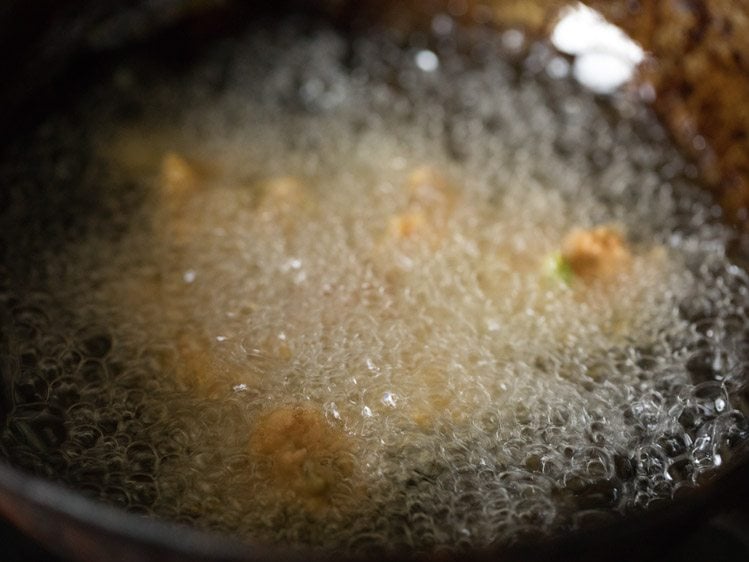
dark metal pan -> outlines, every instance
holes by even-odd
[[[8,2],[0,11],[0,40],[5,54],[0,66],[6,80],[0,91],[0,131],[6,139],[23,134],[51,110],[66,106],[118,57],[132,50],[157,49],[172,53],[176,65],[189,58],[189,52],[216,38],[229,35],[250,19],[292,9],[319,9],[287,3],[271,6],[209,2],[118,2],[105,5],[80,0],[62,4],[50,2]],[[110,559],[139,561],[276,560],[310,560],[310,553],[243,543],[229,537],[203,533],[186,527],[145,519],[88,499],[52,481],[27,474],[4,460],[0,464],[0,512],[6,519],[54,553],[86,562]],[[625,559],[665,559],[686,554],[675,547],[685,536],[705,525],[712,517],[745,511],[749,498],[749,451],[744,446],[711,481],[689,495],[654,509],[591,529],[552,537],[526,537],[510,548],[456,555],[439,554],[439,559],[516,560],[568,559],[572,560]],[[341,2],[322,5],[322,13],[335,13],[338,22],[372,17],[372,11],[355,9]],[[8,408],[7,391],[2,390],[2,407]],[[313,558],[331,558],[317,553]]]

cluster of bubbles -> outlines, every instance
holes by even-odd
[[[16,465],[134,512],[269,542],[331,547],[351,552],[393,549],[475,548],[531,534],[578,528],[663,501],[704,482],[749,436],[746,383],[749,276],[727,256],[734,234],[718,223],[719,215],[649,112],[626,96],[598,99],[548,67],[559,58],[544,44],[523,45],[522,38],[443,25],[405,46],[378,32],[352,39],[316,22],[288,21],[254,29],[243,38],[204,54],[188,73],[153,85],[153,72],[126,65],[80,110],[91,125],[72,142],[68,116],[54,118],[22,149],[40,161],[4,163],[0,170],[11,189],[3,225],[2,343],[3,411],[2,454]],[[247,443],[259,414],[293,402],[317,408],[354,443],[365,501],[312,515],[265,479]],[[570,228],[616,222],[627,234],[637,259],[634,270],[613,293],[566,286],[541,274],[540,265]],[[423,164],[435,170],[458,195],[450,216],[427,241],[390,239],[389,220],[408,208],[407,178]],[[177,149],[204,172],[201,189],[173,215],[160,192],[159,166],[163,155]],[[303,203],[289,214],[263,209],[262,188],[270,179],[292,176],[304,186]],[[198,354],[210,364],[195,381],[177,339],[186,333],[201,341]],[[34,194],[70,193],[69,219],[34,205]],[[81,158],[82,143],[94,156]]]

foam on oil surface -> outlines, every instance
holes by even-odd
[[[606,105],[543,73],[550,54],[540,45],[506,63],[501,37],[456,35],[433,39],[439,67],[426,73],[417,62],[424,45],[404,49],[378,35],[350,42],[325,27],[285,24],[209,53],[190,75],[156,87],[138,84],[138,74],[125,67],[108,91],[141,107],[139,119],[114,119],[108,103],[90,110],[91,121],[112,121],[93,135],[96,157],[78,181],[99,186],[108,208],[127,210],[127,228],[118,235],[102,235],[100,226],[44,257],[29,286],[43,291],[5,289],[8,329],[3,351],[14,405],[3,432],[3,449],[14,462],[134,511],[271,542],[328,546],[350,551],[396,548],[472,547],[507,541],[523,533],[572,528],[665,499],[702,481],[748,434],[739,391],[744,382],[747,275],[725,257],[730,232],[714,224],[714,209],[678,171],[686,167],[642,109],[622,99]],[[273,494],[247,443],[260,413],[295,402],[317,409],[350,437],[364,501],[312,515],[281,492]],[[636,256],[632,271],[608,291],[566,286],[544,276],[542,263],[572,227],[616,222],[627,234]],[[448,218],[423,239],[390,240],[388,221],[408,208],[407,176],[424,164],[440,172],[458,195]],[[158,170],[164,155],[176,149],[200,169],[200,188],[172,211]],[[303,186],[303,202],[281,212],[262,198],[263,184],[291,175]],[[198,367],[186,367],[184,344],[197,347]],[[23,204],[3,219],[10,226]]]

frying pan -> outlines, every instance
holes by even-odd
[[[0,94],[0,132],[5,140],[23,135],[53,111],[66,108],[120,58],[131,52],[155,49],[171,58],[172,64],[183,64],[203,45],[238,30],[246,21],[291,10],[321,11],[348,29],[355,29],[358,22],[378,19],[403,31],[417,25],[443,6],[439,3],[384,2],[375,7],[344,2],[297,3],[285,2],[270,6],[260,3],[145,1],[98,3],[79,0],[71,2],[7,2],[0,10],[0,42],[4,59],[0,59],[0,70],[5,78]],[[0,515],[55,553],[81,561],[118,560],[190,561],[211,560],[305,560],[335,557],[329,554],[255,545],[165,522],[150,520],[92,501],[54,482],[19,470],[4,459],[0,464]],[[592,528],[549,537],[523,536],[512,546],[457,555],[441,553],[428,558],[450,559],[501,560],[667,558],[676,544],[712,516],[743,508],[749,495],[749,446],[742,446],[720,471],[701,487],[669,503]],[[747,219],[742,209],[744,177],[740,163],[720,156],[727,150],[718,133],[700,129],[705,119],[698,106],[691,119],[692,135],[702,131],[715,148],[712,156],[696,155],[708,185],[716,191],[740,230]],[[501,24],[523,25],[529,32],[540,32],[551,19],[555,3],[494,2]],[[656,107],[678,141],[688,141],[681,116],[673,115],[689,103],[680,104],[664,78],[657,88],[672,95]],[[649,4],[644,2],[630,24],[647,41],[645,17]],[[623,19],[633,2],[609,2],[604,9],[613,17]],[[4,419],[10,404],[8,388],[0,388],[0,417]],[[52,212],[59,213],[60,194],[41,194]],[[95,193],[77,194],[95,205]],[[4,259],[14,249],[0,246],[0,254]],[[661,51],[665,59],[674,54],[666,49]],[[4,289],[7,278],[0,282],[0,295]],[[8,202],[0,192],[0,205]],[[711,12],[703,6],[702,17]]]

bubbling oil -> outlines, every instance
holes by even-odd
[[[403,45],[376,33],[352,40],[321,24],[288,22],[261,29],[202,56],[190,72],[156,84],[125,63],[83,110],[89,159],[77,167],[77,148],[64,115],[43,127],[32,149],[44,189],[67,181],[102,203],[65,222],[32,207],[23,163],[4,164],[13,203],[3,215],[5,258],[3,369],[8,410],[1,441],[3,453],[15,464],[132,511],[259,541],[332,548],[351,553],[393,549],[473,548],[586,525],[662,501],[702,483],[748,437],[744,403],[748,277],[726,254],[736,235],[718,223],[715,209],[689,177],[690,170],[643,107],[623,96],[603,101],[544,71],[554,55],[541,43],[513,53],[496,33],[453,30],[424,44]],[[344,444],[330,448],[345,468],[325,507],[300,501],[252,449],[257,426],[284,407],[316,412]],[[545,273],[543,264],[571,229],[611,223],[626,233],[635,261],[612,287],[569,285]],[[412,213],[408,184],[421,173],[446,186],[451,198],[445,215]],[[122,107],[138,107],[137,116],[122,116]],[[19,231],[20,218],[39,227]]]

